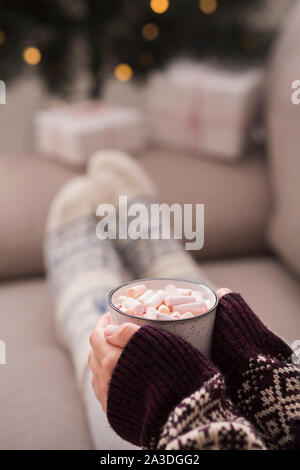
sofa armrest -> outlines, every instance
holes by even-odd
[[[44,229],[49,206],[52,199],[60,187],[72,176],[73,172],[57,165],[33,156],[20,155],[0,155],[0,186],[1,190],[0,205],[0,218],[1,222],[0,239],[0,278],[6,278],[17,276],[37,274],[43,272],[43,265],[42,250]]]

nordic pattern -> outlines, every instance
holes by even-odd
[[[91,214],[66,223],[47,233],[45,247],[45,257],[48,277],[51,289],[54,295],[57,334],[63,344],[70,352],[77,379],[81,387],[88,364],[87,360],[90,348],[89,341],[89,336],[99,317],[108,311],[107,300],[107,295],[110,290],[123,282],[122,275],[123,266],[113,245],[110,240],[99,240],[96,235],[96,218]]]
[[[110,271],[116,274],[120,272],[120,262],[117,254],[110,240],[99,240],[96,235],[96,217],[89,215],[63,225],[52,231],[46,235],[45,250],[45,260],[52,291],[54,295],[58,295],[65,286],[74,278],[84,272],[102,270],[103,272]]]
[[[217,373],[198,390],[180,403],[171,414],[162,430],[158,442],[153,438],[150,449],[165,449],[169,450],[192,449],[211,450],[215,449],[246,450],[261,450],[266,448],[260,436],[248,421],[243,418],[238,416],[234,407],[226,395],[224,379],[220,373]]]
[[[293,444],[294,438],[293,431],[293,427],[296,417],[300,417],[300,389],[299,368],[291,363],[260,355],[250,359],[248,368],[242,375],[242,383],[236,394],[238,403],[240,408],[246,417],[251,420],[256,427],[261,433],[265,442],[269,448],[276,449],[289,449]]]

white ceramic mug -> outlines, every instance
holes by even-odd
[[[161,328],[169,332],[180,336],[199,350],[207,357],[210,357],[211,343],[216,311],[218,303],[218,298],[214,291],[203,284],[192,281],[164,278],[150,278],[146,279],[140,279],[129,282],[117,287],[110,292],[108,296],[108,302],[112,323],[116,325],[119,325],[125,322],[131,322],[140,326],[149,325]],[[206,312],[198,316],[186,319],[170,320],[162,320],[146,319],[134,316],[119,310],[116,306],[119,297],[126,294],[127,288],[139,284],[145,284],[148,289],[163,289],[167,284],[172,284],[179,288],[186,288],[194,290],[201,290],[205,299],[210,300],[213,306]]]

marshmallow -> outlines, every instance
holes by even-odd
[[[153,315],[158,313],[158,311],[155,307],[151,306],[147,307],[146,308],[146,314],[149,315]]]
[[[196,314],[200,314],[206,311],[206,307],[204,303],[196,302],[198,303],[193,303],[187,304],[189,303],[178,305],[176,305],[176,309],[179,313],[183,313],[190,312]]]
[[[142,295],[146,292],[147,289],[145,285],[141,284],[140,285],[136,285],[128,288],[126,294],[128,296],[134,298],[136,298]]]
[[[158,312],[156,318],[158,320],[165,320],[170,321],[171,319],[172,318],[168,315],[160,312]]]
[[[192,294],[192,290],[190,289],[179,288],[178,290],[180,294],[186,296],[190,296]]]
[[[135,315],[142,315],[144,311],[144,307],[143,304],[134,299],[130,297],[128,297],[123,304],[124,307],[130,312]]]
[[[172,306],[180,304],[193,303],[197,302],[197,298],[193,296],[186,296],[183,295],[179,296],[169,296],[165,297],[165,304],[168,306]]]
[[[131,313],[127,308],[122,305],[122,306],[118,309],[124,313],[130,313],[131,315]]]
[[[210,309],[212,306],[212,302],[209,300],[204,300],[204,303],[207,309]]]
[[[175,311],[176,312],[171,313],[170,317],[173,318],[179,319],[181,318],[181,314],[179,312]]]
[[[146,315],[145,313],[144,318],[151,319],[157,319],[157,316],[158,312],[155,307],[154,307],[150,306],[152,307],[147,307],[146,310]]]
[[[189,312],[184,312],[186,313],[182,314],[180,318],[183,319],[193,318],[194,317],[193,313]]]
[[[171,284],[170,284],[165,287],[165,291],[171,295],[171,294],[173,295],[177,295],[179,294],[179,290],[178,289],[175,285]]]
[[[158,311],[161,313],[168,314],[170,313],[170,309],[168,308],[169,307],[163,304],[162,304],[158,307]]]
[[[165,295],[165,294],[164,290],[159,290],[153,294],[149,299],[145,301],[144,305],[146,306],[144,307],[151,306],[157,307],[163,302]]]
[[[140,302],[145,303],[145,301],[147,301],[153,294],[154,293],[153,290],[149,289],[147,290],[146,290],[144,294],[137,298],[139,299],[136,299]]]
[[[204,298],[203,300],[203,294],[199,291],[193,290],[191,294],[192,296],[196,297],[198,303],[199,302],[203,302]]]

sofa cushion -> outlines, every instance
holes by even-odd
[[[268,189],[264,162],[260,155],[251,155],[240,163],[232,165],[209,161],[192,155],[157,149],[141,151],[137,156],[145,168],[155,180],[162,200],[169,203],[205,203],[205,248],[197,253],[200,257],[262,253],[265,249],[265,228],[269,205]],[[20,155],[0,157],[0,185],[1,189],[0,208],[1,225],[0,238],[0,278],[43,273],[43,262],[42,249],[45,223],[50,203],[58,190],[74,173],[57,163],[52,163],[37,157]]]
[[[300,78],[300,63],[299,59],[300,49],[300,3],[298,1],[284,22],[284,27],[273,55],[269,70],[268,88],[269,92],[268,103],[268,135],[270,155],[271,175],[271,180],[274,196],[272,217],[270,221],[268,234],[271,244],[288,265],[300,276],[300,219],[299,215],[300,199],[300,160],[299,156],[300,142],[299,126],[300,116],[300,104],[293,104],[291,99],[292,95],[296,90],[292,89],[292,83]]]
[[[242,294],[245,299],[256,313],[268,327],[290,344],[295,340],[300,340],[300,295],[299,284],[296,278],[292,276],[290,272],[286,270],[280,262],[274,258],[268,257],[255,257],[251,258],[244,258],[232,260],[216,261],[201,263],[201,266],[211,280],[215,282],[219,287],[228,287]]]
[[[29,280],[7,283],[2,283],[0,290],[0,339],[6,343],[7,364],[0,366],[0,449],[91,449],[92,447],[82,404],[73,375],[71,364],[66,353],[57,343],[54,328],[51,302],[45,281],[41,280]]]
[[[1,221],[0,238],[0,278],[7,278],[11,276],[17,276],[41,273],[43,271],[42,250],[44,227],[50,202],[60,187],[73,173],[63,167],[38,158],[20,154],[15,156],[11,155],[0,156],[0,217]]]
[[[261,155],[249,154],[240,163],[230,164],[210,161],[193,154],[184,154],[170,150],[152,149],[141,153],[139,157],[144,166],[154,178],[162,200],[168,203],[185,203],[190,204],[201,203],[205,204],[205,235],[204,248],[195,254],[199,258],[232,255],[244,255],[256,253],[261,253],[266,250],[265,237],[266,226],[269,209],[269,195],[265,163]]]

